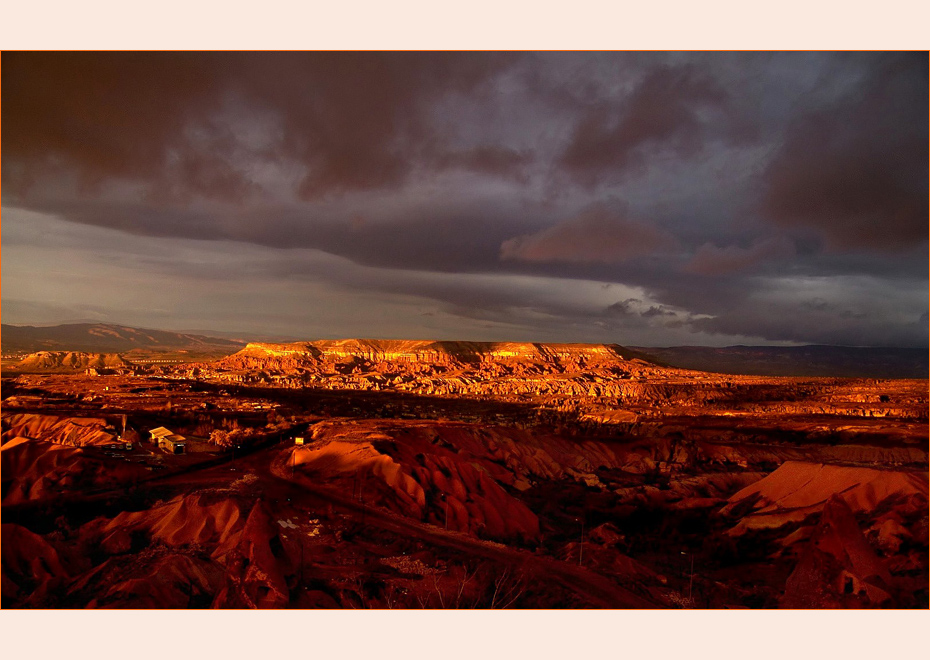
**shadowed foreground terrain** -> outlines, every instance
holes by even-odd
[[[128,354],[55,352],[26,356],[2,374],[2,603],[4,607],[523,608],[928,607],[928,381],[722,375],[664,367],[622,346],[348,340],[251,345],[221,359],[140,362]],[[184,445],[183,453],[149,438],[162,426]]]

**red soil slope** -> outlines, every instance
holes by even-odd
[[[327,425],[316,428],[311,445],[295,449],[289,462],[323,479],[355,480],[352,486],[360,499],[370,502],[374,499],[410,517],[429,520],[455,530],[466,531],[489,538],[502,539],[519,537],[534,538],[539,534],[539,523],[532,511],[499,484],[513,485],[515,474],[490,461],[434,444],[436,430],[423,427],[358,429]],[[449,443],[447,429],[443,428],[444,440]]]
[[[739,491],[728,499],[730,504],[721,511],[725,514],[730,514],[750,505],[749,512],[731,532],[737,535],[754,528],[775,528],[791,522],[801,521],[810,515],[821,511],[828,499],[836,494],[854,513],[867,513],[875,511],[883,504],[893,500],[895,509],[903,513],[926,510],[928,502],[928,472],[902,471],[788,461],[767,477]]]
[[[111,519],[99,518],[83,526],[78,533],[81,542],[106,558],[91,569],[70,577],[66,598],[88,603],[88,607],[188,607],[192,606],[273,608],[287,606],[290,596],[285,577],[294,565],[264,504],[210,494],[200,493],[177,498],[148,510],[122,513]],[[207,556],[203,548],[213,551]]]
[[[124,512],[109,520],[101,519],[87,525],[86,532],[98,538],[103,550],[114,553],[125,552],[130,544],[131,535],[135,532],[143,531],[153,540],[172,547],[194,544],[217,547],[212,556],[223,557],[235,544],[246,514],[242,512],[239,504],[230,499],[224,499],[214,503],[208,503],[203,495],[192,495],[185,497],[178,497],[163,505],[139,512]]]
[[[68,573],[57,550],[42,537],[19,525],[11,524],[2,524],[2,593],[4,598],[15,599],[27,594],[39,601],[51,589],[55,588],[68,577]]]
[[[787,581],[782,605],[794,608],[813,608],[880,605],[892,600],[893,579],[886,565],[875,553],[864,536],[849,505],[839,496],[834,495],[825,503],[820,523],[815,527],[810,541],[797,566]]]
[[[79,417],[59,417],[55,416],[23,413],[23,414],[2,415],[2,444],[17,437],[22,437],[79,447],[83,446],[106,445],[116,441],[116,436],[107,431],[108,424],[104,419]]]
[[[18,504],[31,500],[60,496],[70,491],[74,492],[115,486],[143,478],[149,473],[139,466],[121,461],[107,461],[99,457],[89,457],[84,449],[59,445],[44,441],[16,438],[4,444],[0,450],[2,477],[2,501],[4,505]]]

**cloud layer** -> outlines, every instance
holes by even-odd
[[[22,323],[92,317],[163,327],[250,331],[295,336],[419,336],[669,344],[798,342],[927,346],[927,58],[918,53],[59,53],[6,53],[3,80],[4,320]]]

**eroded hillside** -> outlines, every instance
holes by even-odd
[[[15,607],[927,607],[927,381],[740,377],[669,369],[614,346],[347,341],[252,345],[218,362],[163,367],[162,376],[22,374],[3,379],[3,605]],[[149,431],[163,427],[185,440],[183,454],[149,440]]]

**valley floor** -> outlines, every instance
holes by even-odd
[[[363,608],[721,608],[928,607],[928,459],[926,381],[757,380],[724,400],[708,401],[706,384],[695,385],[693,401],[684,382],[666,405],[644,400],[622,408],[602,397],[573,397],[568,408],[551,398],[443,397],[401,392],[259,387],[149,377],[22,374],[2,379],[2,605],[15,608],[154,607]],[[149,441],[149,431],[161,427],[187,439],[186,453],[175,456]],[[666,382],[644,393],[670,393]]]

